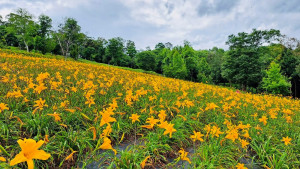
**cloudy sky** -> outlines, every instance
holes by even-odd
[[[215,46],[225,48],[229,48],[225,45],[228,35],[240,32],[250,32],[252,28],[263,29],[279,29],[282,34],[300,39],[300,0],[0,0],[0,15],[5,16],[16,9],[21,7],[26,9],[36,17],[43,13],[51,17],[53,20],[54,29],[56,29],[58,24],[63,22],[65,17],[72,17],[76,19],[81,27],[83,32],[92,37],[102,37],[106,39],[117,37],[121,37],[127,40],[134,40],[138,49],[145,49],[148,45],[152,48],[159,42],[170,42],[174,45],[182,45],[184,40],[189,40],[195,49],[208,49]]]

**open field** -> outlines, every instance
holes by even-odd
[[[16,156],[27,147],[18,145],[26,138],[44,142],[39,149],[52,156],[43,160],[34,159],[34,165],[38,168],[68,168],[85,167],[96,161],[99,166],[115,168],[176,168],[180,167],[193,168],[238,168],[244,166],[250,168],[300,168],[300,101],[288,98],[269,95],[255,95],[217,86],[195,83],[127,70],[109,66],[57,59],[32,57],[0,51],[0,167],[10,167]],[[25,153],[23,161],[13,167],[27,168],[26,161],[30,164],[30,157]]]

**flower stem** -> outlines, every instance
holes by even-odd
[[[10,157],[10,156],[4,148],[0,145],[0,149],[6,156]]]

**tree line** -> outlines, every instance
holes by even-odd
[[[184,41],[183,45],[179,46],[173,46],[170,42],[164,43],[160,42],[156,44],[154,50],[148,47],[144,50],[137,50],[134,42],[130,40],[125,40],[119,37],[108,39],[90,37],[81,32],[81,28],[75,18],[66,18],[55,30],[52,26],[52,19],[48,16],[44,15],[40,15],[37,19],[25,9],[20,8],[4,17],[0,16],[0,48],[6,48],[10,46],[17,47],[30,51],[42,53],[50,53],[76,59],[80,58],[113,65],[134,68],[138,68],[149,71],[153,71],[164,75],[170,77],[199,82],[221,85],[229,85],[244,90],[256,93],[268,93],[286,95],[300,96],[300,44],[298,40],[281,34],[280,30],[258,30],[254,29],[249,33],[241,32],[236,35],[229,35],[226,43],[230,48],[227,50],[215,47],[208,50],[195,50],[188,41]]]

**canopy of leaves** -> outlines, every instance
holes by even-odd
[[[263,86],[263,87],[267,92],[275,94],[279,94],[288,95],[290,92],[289,88],[291,87],[291,83],[289,82],[288,81],[286,77],[285,77],[280,73],[281,69],[280,65],[274,62],[273,61],[270,65],[269,69],[266,72],[267,76],[263,78],[262,82]]]
[[[156,54],[154,52],[150,51],[143,51],[139,53],[138,53],[136,57],[136,65],[139,66],[137,67],[145,70],[149,70],[149,71],[157,69],[156,68],[156,64],[157,66],[156,59]]]

